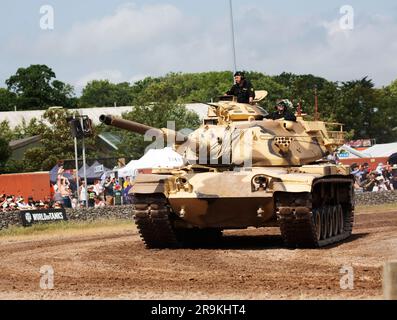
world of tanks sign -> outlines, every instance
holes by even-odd
[[[23,227],[29,227],[34,224],[41,223],[51,223],[59,221],[68,221],[65,209],[52,209],[50,210],[24,210],[20,212],[20,217]]]

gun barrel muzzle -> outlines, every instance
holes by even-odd
[[[163,132],[159,129],[155,128],[139,123],[132,121],[122,119],[109,115],[101,115],[99,119],[100,119],[100,122],[104,123],[104,124],[133,132],[143,135],[144,135],[150,130],[155,135],[163,136]]]

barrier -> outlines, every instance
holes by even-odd
[[[20,211],[20,216],[21,222],[24,227],[29,227],[37,223],[50,223],[58,221],[64,221],[68,220],[65,209],[50,209],[48,210],[24,210]]]
[[[384,265],[383,274],[383,287],[384,299],[387,300],[397,300],[397,261],[391,261],[393,262],[388,262]]]

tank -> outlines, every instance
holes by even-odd
[[[229,97],[224,97],[220,102],[209,104],[207,117],[198,129],[186,135],[167,129],[152,128],[135,122],[124,120],[108,115],[101,115],[100,120],[105,124],[161,139],[164,143],[173,144],[175,150],[185,158],[185,166],[175,169],[155,169],[139,174],[133,184],[132,193],[134,200],[134,218],[141,236],[147,248],[176,248],[193,245],[217,243],[225,230],[272,227],[280,228],[285,245],[291,247],[317,248],[339,243],[351,236],[354,217],[354,179],[350,172],[350,168],[324,159],[344,143],[343,125],[307,120],[299,113],[296,121],[266,120],[266,112],[258,105],[267,95],[267,91],[258,91],[253,105],[238,103]]]

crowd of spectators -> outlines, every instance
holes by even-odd
[[[50,197],[46,200],[42,200],[36,201],[30,196],[27,200],[20,196],[0,194],[0,212],[6,212],[18,210],[44,210],[56,208],[60,208],[63,206],[59,203],[55,203]]]
[[[352,171],[352,175],[354,175],[356,181],[355,186],[356,191],[367,192],[378,192],[392,190],[397,190],[397,165],[393,166],[389,164],[384,165],[383,163],[379,163],[375,170],[370,170],[369,165],[366,163],[362,165],[353,164],[351,167]]]
[[[62,169],[58,172],[56,184],[51,184],[51,192],[53,196],[43,200],[35,200],[31,197],[25,199],[21,196],[0,194],[0,212],[6,212],[20,210],[40,210],[64,208],[72,208],[76,209],[88,206],[92,208],[97,207],[103,207],[116,205],[131,204],[131,199],[128,194],[132,186],[131,180],[128,176],[126,179],[119,179],[108,177],[104,180],[96,179],[93,184],[86,186],[83,180],[79,179],[79,188],[77,188],[76,178],[67,178],[63,173]]]
[[[95,183],[86,186],[84,180],[79,180],[79,187],[77,191],[77,184],[74,177],[71,181],[60,173],[58,175],[57,182],[54,186],[54,201],[66,208],[73,208],[75,209],[88,206],[89,207],[101,207],[126,204],[132,203],[128,194],[132,186],[130,178],[120,179],[109,177],[103,180],[98,179],[93,182]]]

